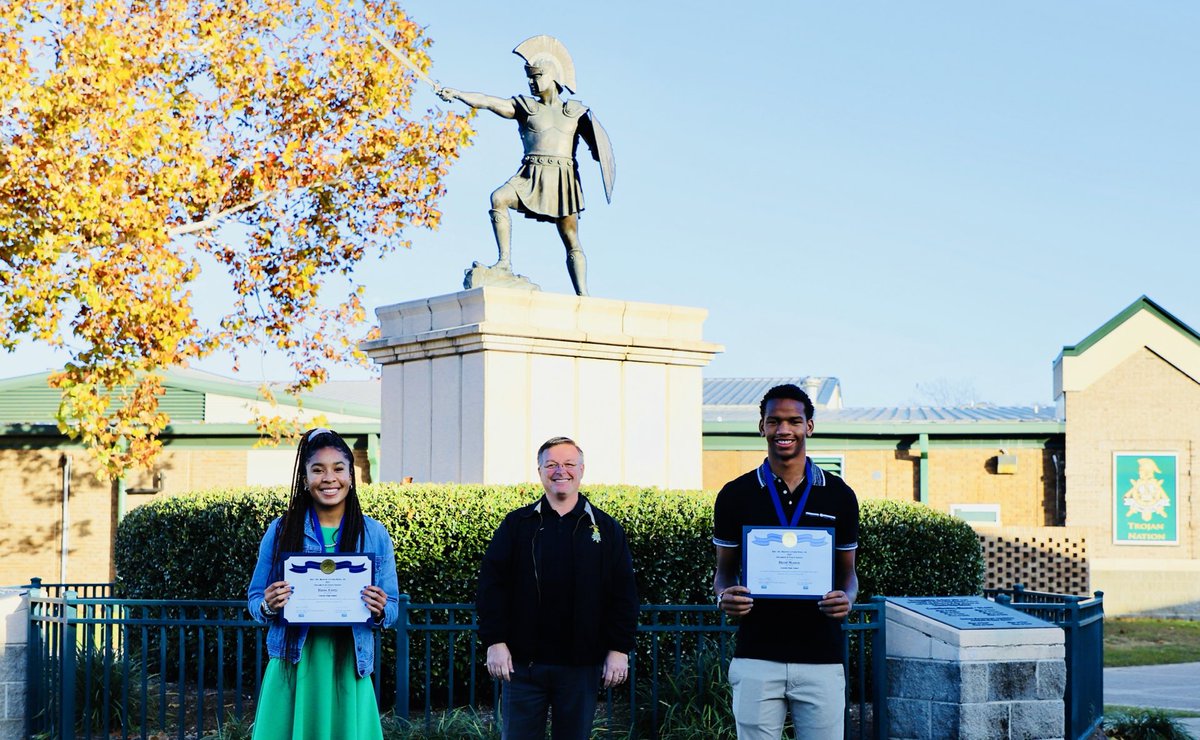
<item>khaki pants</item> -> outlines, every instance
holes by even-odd
[[[842,664],[800,664],[751,659],[735,658],[730,665],[729,678],[732,689],[734,712],[739,740],[777,740],[781,737],[786,715],[789,708],[798,740],[841,740],[843,736],[845,705],[845,678]]]

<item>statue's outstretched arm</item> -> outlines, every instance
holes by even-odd
[[[439,97],[448,102],[458,100],[473,108],[488,110],[504,118],[511,119],[516,118],[516,108],[512,98],[501,98],[480,93],[466,92],[447,87],[439,87],[436,91]]]

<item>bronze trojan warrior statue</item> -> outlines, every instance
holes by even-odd
[[[600,165],[607,199],[610,203],[616,168],[608,135],[588,107],[575,100],[559,98],[563,91],[575,93],[575,74],[572,59],[563,44],[551,36],[539,35],[523,41],[513,52],[524,59],[530,94],[503,98],[437,86],[437,94],[447,102],[459,100],[474,108],[488,110],[502,117],[516,120],[524,149],[524,157],[517,173],[492,193],[490,215],[499,255],[497,263],[487,268],[477,262],[467,273],[464,288],[486,284],[531,285],[526,279],[511,272],[511,220],[508,212],[513,209],[532,219],[555,223],[566,250],[568,271],[577,295],[587,296],[585,256],[578,237],[578,215],[585,207],[574,153],[581,138]]]

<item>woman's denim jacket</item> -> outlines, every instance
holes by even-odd
[[[307,625],[297,625],[298,637],[293,655],[286,655],[286,626],[279,617],[268,618],[263,615],[260,608],[267,587],[271,582],[272,560],[281,520],[277,518],[269,525],[260,545],[257,563],[248,590],[248,610],[256,621],[269,624],[267,639],[268,656],[272,658],[286,658],[298,664],[308,629]],[[364,516],[364,537],[360,551],[374,553],[373,582],[388,595],[382,627],[390,627],[398,619],[398,582],[392,541],[385,527],[374,519]],[[366,676],[372,674],[374,659],[374,636],[372,628],[365,624],[351,625],[355,647],[358,676]],[[313,533],[311,517],[305,517],[304,552],[322,552],[322,544]]]

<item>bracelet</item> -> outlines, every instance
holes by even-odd
[[[276,616],[278,612],[272,609],[269,605],[265,597],[260,604],[260,609],[262,613],[265,617],[272,618]]]

